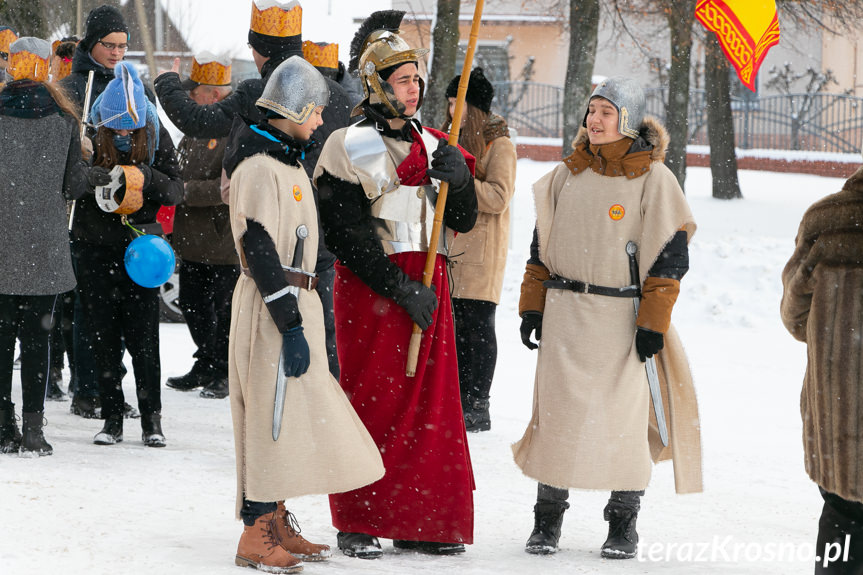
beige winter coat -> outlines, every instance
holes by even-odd
[[[652,462],[673,457],[676,490],[681,493],[701,491],[700,430],[696,400],[687,360],[673,326],[665,335],[665,349],[656,356],[669,428],[669,446],[663,450],[656,431],[644,363],[639,360],[634,343],[636,329],[633,300],[561,290],[547,290],[542,335],[538,356],[532,418],[522,439],[512,447],[516,462],[526,475],[555,487],[606,490],[642,490],[648,485]],[[552,274],[603,286],[620,287],[632,284],[625,245],[632,240],[639,245],[639,269],[642,283],[660,252],[678,230],[685,229],[691,238],[696,226],[677,180],[662,163],[668,136],[659,124],[647,119],[641,131],[654,146],[649,172],[634,178],[603,176],[589,169],[573,175],[564,163],[534,184],[541,260]]]
[[[499,304],[509,244],[510,216],[510,204],[515,188],[516,164],[517,160],[515,146],[508,136],[493,139],[482,159],[485,175],[485,180],[475,179],[475,185],[479,212],[475,226],[470,232],[458,234],[450,250],[453,284],[452,297],[488,301]]]
[[[805,468],[811,479],[824,489],[848,500],[863,502],[863,402],[861,396],[863,373],[861,366],[861,335],[863,331],[863,168],[859,168],[845,184],[841,192],[825,197],[810,207],[803,217],[796,240],[796,248],[782,275],[784,290],[781,306],[781,317],[786,327],[795,338],[807,344],[807,367],[803,382],[800,405],[803,424],[803,440]]]
[[[308,494],[325,494],[348,491],[369,484],[383,477],[384,469],[377,447],[328,369],[321,302],[315,290],[300,290],[298,305],[303,321],[304,334],[310,349],[311,365],[307,373],[298,378],[289,378],[279,441],[272,440],[275,387],[282,339],[252,278],[241,274],[233,296],[229,351],[229,380],[237,465],[237,513],[244,497],[252,501],[271,502]],[[230,209],[234,242],[239,254],[247,217],[262,224],[273,239],[283,265],[289,265],[295,248],[297,227],[304,223],[310,231],[304,245],[303,270],[314,270],[319,234],[315,202],[308,178],[300,167],[290,167],[266,155],[257,155],[243,160],[232,174]]]

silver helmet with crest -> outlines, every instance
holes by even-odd
[[[262,94],[256,103],[257,107],[273,111],[280,116],[299,124],[304,124],[318,106],[327,106],[329,99],[329,88],[323,76],[314,66],[299,56],[292,56],[280,64],[273,72],[266,84]]]
[[[638,137],[640,127],[644,117],[646,104],[644,91],[639,83],[629,77],[616,76],[607,79],[598,84],[591,95],[590,100],[599,97],[606,99],[614,105],[619,114],[618,130],[622,135],[632,138]],[[582,124],[586,127],[587,113]]]

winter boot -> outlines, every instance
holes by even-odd
[[[418,551],[416,552],[432,555],[453,555],[466,552],[464,544],[458,543],[448,543],[421,541],[393,540],[393,545],[395,549]]]
[[[244,525],[244,531],[240,539],[235,560],[235,565],[255,568],[268,573],[296,573],[303,570],[303,562],[289,553],[280,544],[276,529],[276,511],[259,516],[253,526]]]
[[[338,547],[345,555],[362,559],[376,559],[382,556],[382,548],[377,538],[368,534],[347,532],[338,532],[337,537],[337,543]]]
[[[467,396],[463,401],[463,412],[465,423],[466,431],[471,432],[478,432],[490,430],[489,398],[484,399]]]
[[[332,557],[332,551],[328,545],[311,543],[301,536],[301,530],[295,516],[287,510],[283,502],[278,502],[275,514],[275,527],[281,546],[292,555],[304,561],[322,561]]]
[[[101,410],[99,397],[85,397],[80,395],[80,393],[76,393],[73,397],[70,406],[70,413],[77,415],[86,419],[97,419],[101,418]]]
[[[106,419],[103,428],[94,438],[94,443],[98,445],[112,445],[123,441],[123,419],[122,415],[112,415]]]
[[[604,510],[604,519],[609,522],[609,530],[608,537],[601,549],[601,556],[605,558],[618,559],[629,559],[635,557],[637,549],[638,537],[636,530],[636,524],[638,508],[624,502],[610,500]]]
[[[62,371],[58,368],[51,368],[49,374],[46,393],[46,399],[53,401],[66,401],[67,397],[60,386],[62,382]]]
[[[208,386],[214,379],[213,374],[208,370],[195,363],[191,370],[187,374],[176,377],[169,377],[166,382],[166,386],[182,391],[189,391],[198,388]]]
[[[14,405],[7,410],[0,410],[0,453],[18,453],[22,439],[21,434],[15,420]]]
[[[229,395],[229,386],[227,377],[217,376],[200,392],[200,396],[206,398],[222,399]]]
[[[45,439],[43,433],[43,412],[35,412],[33,413],[22,413],[22,421],[23,437],[21,442],[20,451],[20,455],[30,455],[43,456],[52,455],[53,451],[52,447]]]
[[[157,412],[149,414],[143,414],[141,418],[142,434],[142,439],[146,447],[166,447],[166,440],[161,428],[161,415]]]
[[[558,544],[560,536],[564,512],[570,507],[569,503],[565,501],[538,501],[534,507],[535,517],[535,526],[526,544],[526,553],[546,555],[555,553],[558,549]]]

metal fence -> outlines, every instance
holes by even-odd
[[[804,94],[800,93],[752,98],[732,98],[732,109],[737,147],[745,149],[751,148],[849,153],[860,153],[863,137],[863,98],[837,94]],[[560,138],[563,134],[563,89],[552,85],[529,82],[495,82],[496,93],[494,111],[504,116],[509,124],[522,136]],[[704,90],[693,90],[690,94],[689,116],[690,144],[708,145],[706,96]],[[646,91],[648,113],[665,121],[667,89],[650,89]]]

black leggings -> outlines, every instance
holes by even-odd
[[[43,412],[50,361],[50,336],[55,304],[58,300],[57,295],[0,295],[0,410],[8,411],[14,408],[11,397],[12,377],[16,337],[21,340],[21,359],[22,411],[26,413],[38,413]]]
[[[645,491],[641,490],[639,491],[612,491],[609,499],[609,503],[616,503],[627,508],[636,513],[640,510],[640,498],[644,495]],[[561,503],[566,502],[569,496],[568,489],[554,487],[538,482],[537,499],[538,502],[546,502]]]
[[[495,369],[497,354],[497,344],[495,330],[496,303],[480,300],[453,298],[452,303],[455,327],[460,386],[462,398],[470,397],[478,399],[488,399]]]
[[[819,487],[824,503],[820,520],[815,554],[821,558],[815,565],[815,575],[834,575],[857,574],[863,572],[863,503],[845,499]]]

